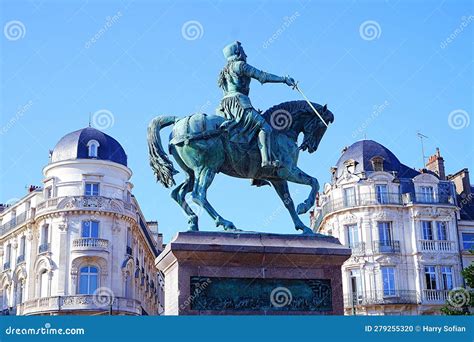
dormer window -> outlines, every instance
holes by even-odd
[[[374,157],[370,160],[372,164],[373,170],[376,171],[384,171],[383,164],[384,158],[377,156],[375,157]]]
[[[356,166],[357,166],[358,162],[352,159],[351,159],[344,161],[344,166],[345,166],[348,173],[353,174],[354,174]]]
[[[88,151],[88,156],[92,158],[97,158],[98,153],[99,143],[95,140],[91,140],[87,143]]]

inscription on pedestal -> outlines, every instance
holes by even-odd
[[[224,311],[332,311],[332,296],[330,279],[276,279],[242,278],[204,277],[193,276],[190,280],[191,291],[190,302],[191,310]]]

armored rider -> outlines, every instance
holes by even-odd
[[[247,57],[240,42],[237,41],[223,48],[223,54],[227,60],[227,64],[220,73],[218,80],[219,87],[223,89],[224,96],[216,113],[222,116],[227,120],[220,127],[229,130],[234,127],[239,127],[232,132],[240,135],[237,139],[249,141],[253,138],[255,134],[258,134],[258,145],[260,150],[262,162],[261,167],[278,167],[280,163],[278,160],[274,160],[271,151],[271,136],[272,128],[258,111],[253,108],[249,98],[249,87],[252,77],[262,83],[284,83],[291,87],[296,85],[294,79],[288,76],[282,77],[271,74],[260,70],[246,63]]]

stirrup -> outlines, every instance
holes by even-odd
[[[262,161],[261,167],[264,168],[268,168],[272,167],[273,168],[277,168],[281,167],[281,162],[278,160],[274,160],[276,161],[272,161],[264,164]]]

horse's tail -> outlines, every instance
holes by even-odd
[[[148,127],[147,138],[149,150],[150,161],[150,165],[153,170],[157,180],[163,184],[167,189],[175,184],[173,175],[179,173],[175,169],[172,162],[163,149],[160,136],[160,130],[165,127],[174,124],[176,120],[176,116],[158,116],[151,121]]]

